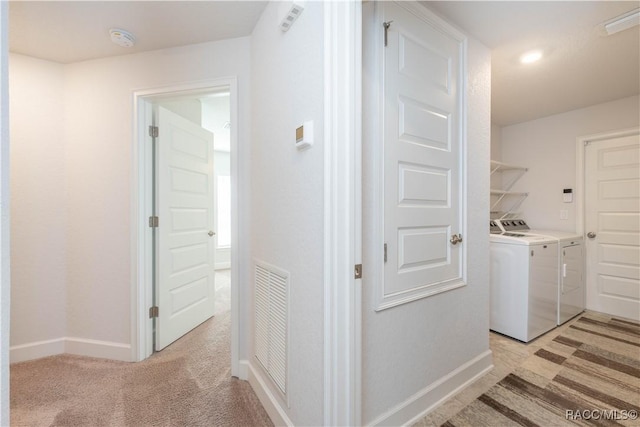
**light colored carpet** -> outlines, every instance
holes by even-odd
[[[62,355],[11,365],[11,426],[144,426],[273,426],[271,421],[248,383],[230,376],[230,314],[227,309],[201,325],[162,351],[139,363],[129,363],[67,355]]]
[[[548,343],[534,352],[524,363],[448,420],[443,426],[557,426],[593,425],[604,426],[639,426],[640,422],[637,417],[640,410],[640,324],[589,312],[584,314]]]

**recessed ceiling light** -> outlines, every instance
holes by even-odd
[[[135,37],[130,32],[120,29],[110,29],[110,35],[112,42],[120,46],[125,47],[133,47],[135,43]]]
[[[520,56],[520,62],[523,64],[529,64],[537,61],[541,59],[543,55],[541,50],[536,50],[527,52]]]

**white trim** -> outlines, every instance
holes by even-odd
[[[244,359],[239,361],[239,364],[238,377],[240,380],[244,380],[248,381],[249,375],[249,364],[248,360]]]
[[[216,262],[215,265],[214,269],[217,270],[223,270],[230,269],[231,265],[231,262]]]
[[[131,293],[132,302],[131,355],[133,361],[140,361],[152,354],[152,323],[147,317],[148,309],[152,304],[151,295],[152,262],[151,257],[151,230],[148,226],[147,221],[151,211],[150,191],[151,187],[151,153],[149,147],[149,138],[146,130],[151,121],[151,99],[178,95],[193,95],[209,91],[220,86],[228,86],[230,94],[230,113],[231,123],[239,123],[238,104],[238,84],[235,76],[221,78],[135,91],[133,95],[134,111],[134,128],[132,190],[132,226],[131,239],[132,257],[131,278],[132,282]],[[239,182],[240,178],[238,130],[241,126],[232,126],[230,138],[231,213],[231,238],[234,243],[231,248],[231,274],[232,282],[230,299],[231,303],[231,376],[239,376],[239,287],[237,282],[239,277],[239,254],[245,246],[239,239]],[[141,199],[141,195],[148,196]]]
[[[70,337],[64,337],[56,339],[40,341],[10,347],[10,357],[11,363],[16,363],[61,354],[70,354],[91,357],[123,361],[127,362],[131,361],[131,346],[127,344]]]
[[[487,350],[468,362],[418,392],[403,402],[397,405],[371,422],[371,426],[390,426],[411,425],[419,420],[445,401],[490,371],[493,367],[491,350]]]
[[[65,337],[56,339],[47,340],[13,346],[10,347],[10,364],[47,357],[65,353]]]
[[[361,32],[362,8],[361,2],[324,2],[324,86],[324,127],[325,140],[324,153],[324,397],[324,425],[359,425],[361,416],[360,401],[360,345],[361,333],[360,317],[361,280],[354,279],[354,265],[361,262],[361,171],[360,167],[361,73]]]
[[[5,426],[10,424],[10,414],[9,391],[10,387],[9,378],[10,292],[11,283],[10,268],[10,202],[9,187],[10,177],[9,168],[10,164],[9,109],[8,56],[8,23],[9,9],[8,2],[2,1],[0,5],[0,425]]]
[[[640,127],[629,128],[601,133],[578,137],[576,140],[576,192],[575,196],[576,208],[576,233],[584,235],[585,231],[585,197],[584,192],[586,187],[585,182],[586,176],[585,163],[585,148],[588,142],[592,142],[626,136],[640,134]]]
[[[243,366],[246,362],[246,365],[248,376],[247,380],[256,394],[256,395],[262,404],[265,410],[271,419],[275,426],[294,426],[293,422],[288,417],[286,413],[282,408],[279,401],[266,384],[261,372],[259,369],[255,369],[252,364],[248,363],[247,361],[243,361]]]
[[[131,345],[97,340],[68,337],[65,340],[65,353],[90,357],[102,358],[127,362],[131,361]]]

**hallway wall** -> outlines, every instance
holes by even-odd
[[[240,100],[240,117],[244,124],[238,131],[242,155],[240,163],[244,167],[248,159],[248,134],[244,129],[249,128],[249,38],[241,38],[71,64],[66,68],[67,86],[67,109],[65,123],[67,130],[67,174],[69,178],[68,275],[68,333],[73,336],[124,344],[130,344],[131,244],[131,196],[133,129],[133,92],[140,89],[166,86],[219,77],[238,76]],[[245,301],[247,277],[239,277],[240,301]],[[240,212],[247,212],[245,200],[240,200]],[[246,171],[240,170],[240,176],[244,179]]]
[[[21,268],[13,285],[17,291],[16,328],[11,340],[16,344],[34,344],[34,340],[66,338],[68,352],[92,355],[96,351],[109,357],[130,360],[131,330],[131,189],[133,166],[133,92],[138,90],[231,76],[238,76],[240,119],[244,125],[239,129],[241,194],[248,194],[249,140],[249,37],[240,38],[63,65],[23,57],[16,60],[17,69],[24,77],[12,74],[12,79],[19,88],[15,90],[16,120],[24,121],[17,127],[16,141],[26,140],[29,148],[41,161],[34,165],[25,153],[18,157],[12,167],[17,173],[16,185],[28,186],[30,192],[14,211],[21,231],[31,237],[23,243],[11,261]],[[238,284],[241,304],[239,318],[245,319],[248,278],[242,276],[248,261],[241,257]],[[239,199],[241,222],[247,223],[247,198]],[[23,312],[24,308],[37,307],[45,318],[30,317],[34,312]],[[32,91],[36,89],[47,95],[40,106]],[[38,76],[39,87],[30,88],[29,76]],[[246,353],[246,343],[240,341],[240,357]],[[34,274],[25,270],[43,262]],[[63,101],[63,115],[59,110],[58,95]],[[34,121],[28,126],[26,120],[30,114]],[[250,326],[241,323],[241,332]],[[53,274],[49,281],[45,273]]]
[[[304,10],[292,27],[284,34],[279,27],[278,2],[268,4],[252,35],[251,57],[252,67],[252,141],[251,204],[257,213],[251,219],[251,258],[264,261],[290,272],[289,321],[289,405],[283,402],[281,406],[295,426],[323,425],[323,368],[324,276],[323,272],[324,212],[323,206],[324,196],[324,80],[324,6],[322,2],[306,2]],[[295,147],[295,130],[306,120],[314,120],[314,146],[302,152]],[[262,372],[251,352],[249,360],[259,372]],[[278,391],[272,386],[272,395],[279,397]]]
[[[363,198],[363,263],[365,270],[363,277],[362,322],[363,326],[362,349],[362,420],[364,425],[409,425],[427,410],[456,388],[491,366],[491,353],[489,347],[489,239],[487,231],[489,216],[489,182],[490,132],[491,54],[489,49],[473,38],[467,36],[466,113],[466,149],[461,152],[466,165],[465,192],[461,194],[466,204],[464,247],[466,251],[466,286],[444,292],[381,311],[375,311],[376,299],[374,282],[366,273],[366,266],[371,264],[381,249],[380,242],[372,240],[373,231],[378,225],[374,220],[373,210],[377,208],[373,194],[381,190],[374,185],[366,185],[375,172],[377,155],[366,141],[375,137],[370,126],[366,127],[363,137],[363,164],[365,184]],[[371,109],[366,107],[377,101],[375,91],[370,88],[379,84],[377,76],[371,77],[373,64],[365,61],[365,84],[364,117],[372,117]],[[375,3],[366,3],[364,16],[365,40],[375,40],[380,27],[374,16]],[[375,45],[366,43],[363,57],[375,58]]]
[[[60,339],[66,335],[66,283],[67,277],[66,266],[67,238],[65,233],[67,213],[66,204],[65,147],[63,121],[64,113],[64,67],[60,64],[11,53],[10,57],[11,163],[11,274],[12,278],[11,307],[11,330],[12,362],[27,357],[37,357],[39,353],[52,346],[61,349],[64,344]],[[59,341],[34,348],[31,344],[50,340]]]

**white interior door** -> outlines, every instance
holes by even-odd
[[[613,315],[639,320],[640,316],[640,142],[638,134],[628,136],[590,142],[585,149],[585,214],[587,265],[587,308]]]
[[[461,113],[463,45],[461,39],[432,24],[414,8],[384,1],[384,21],[390,24],[386,30],[385,44],[383,51],[384,83],[383,93],[384,155],[384,234],[386,262],[384,268],[384,288],[380,308],[395,305],[463,285],[463,242],[458,242],[455,237],[463,235],[462,174],[462,117]]]
[[[157,138],[157,171],[156,200],[159,223],[157,231],[157,274],[156,297],[159,313],[156,323],[156,350],[162,349],[213,315],[214,311],[215,284],[214,280],[215,252],[213,225],[214,221],[214,186],[213,134],[197,125],[161,107],[158,113],[159,134]]]

